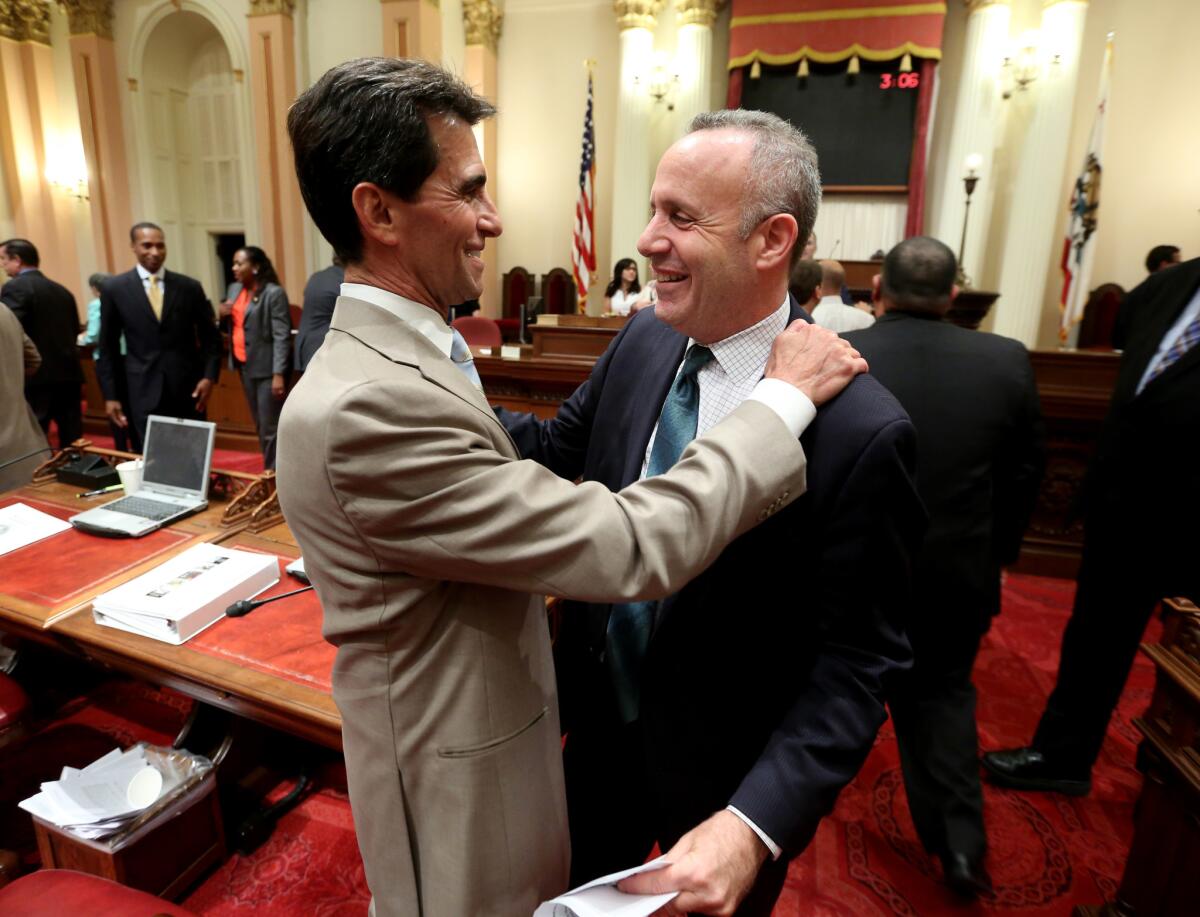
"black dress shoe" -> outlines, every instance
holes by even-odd
[[[1041,752],[1031,747],[1023,747],[984,753],[981,760],[991,782],[1003,787],[1024,790],[1059,792],[1067,795],[1084,796],[1090,792],[1090,777],[1087,771],[1070,771],[1048,761]]]
[[[974,899],[981,896],[991,896],[993,892],[992,882],[984,866],[982,857],[972,858],[961,852],[950,851],[940,856],[942,864],[945,883],[958,895],[967,899]]]

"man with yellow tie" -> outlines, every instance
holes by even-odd
[[[134,269],[109,280],[101,291],[101,322],[97,376],[106,401],[106,412],[115,425],[130,429],[133,450],[140,453],[148,414],[201,419],[212,387],[218,377],[222,347],[212,307],[199,283],[190,277],[165,270],[166,246],[163,230],[153,223],[141,222],[130,228],[131,248],[138,262]],[[124,355],[120,345],[122,333],[127,341]]]

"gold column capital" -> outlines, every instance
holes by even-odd
[[[658,13],[662,10],[663,0],[614,0],[613,5],[619,28],[623,31],[636,28],[643,28],[652,31],[656,26]]]
[[[249,0],[250,7],[248,17],[271,15],[283,15],[289,17],[293,17],[296,0]]]
[[[1058,5],[1065,2],[1070,2],[1077,3],[1084,6],[1088,6],[1088,0],[1044,0],[1043,5],[1043,9]]]
[[[463,0],[462,13],[465,32],[465,45],[482,45],[494,52],[496,51],[502,28],[503,14],[495,0]]]
[[[434,7],[440,9],[440,0],[424,0],[422,1],[428,3]],[[383,4],[393,2],[393,0],[379,0]],[[470,1],[468,0],[464,0],[464,4]]]
[[[675,4],[678,26],[694,24],[711,28],[720,10],[724,4],[725,0],[675,0]]]
[[[0,0],[0,36],[17,41],[31,41],[46,45],[50,45],[50,9],[42,0]]]
[[[70,35],[93,35],[111,40],[113,39],[113,0],[58,0],[58,4],[68,15]]]
[[[981,10],[987,7],[1000,5],[1005,6],[1011,6],[1011,0],[964,0],[964,4],[968,10],[968,14]]]

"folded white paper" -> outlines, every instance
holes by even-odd
[[[0,556],[71,528],[70,523],[21,503],[15,503],[0,510]]]
[[[639,873],[660,869],[671,865],[661,856],[647,863],[596,879],[540,905],[532,917],[648,917],[677,896],[678,891],[654,895],[631,895],[620,892],[615,886],[623,879]]]
[[[174,777],[167,779],[147,758],[144,747],[139,745],[124,752],[115,749],[81,770],[64,766],[59,780],[41,783],[41,792],[19,803],[20,807],[47,822],[70,829],[79,836],[90,838],[102,837],[119,829],[135,819],[141,812],[178,786],[179,780]]]

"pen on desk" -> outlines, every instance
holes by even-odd
[[[105,487],[77,494],[77,498],[83,498],[101,495],[122,489],[123,485],[119,483]]]

